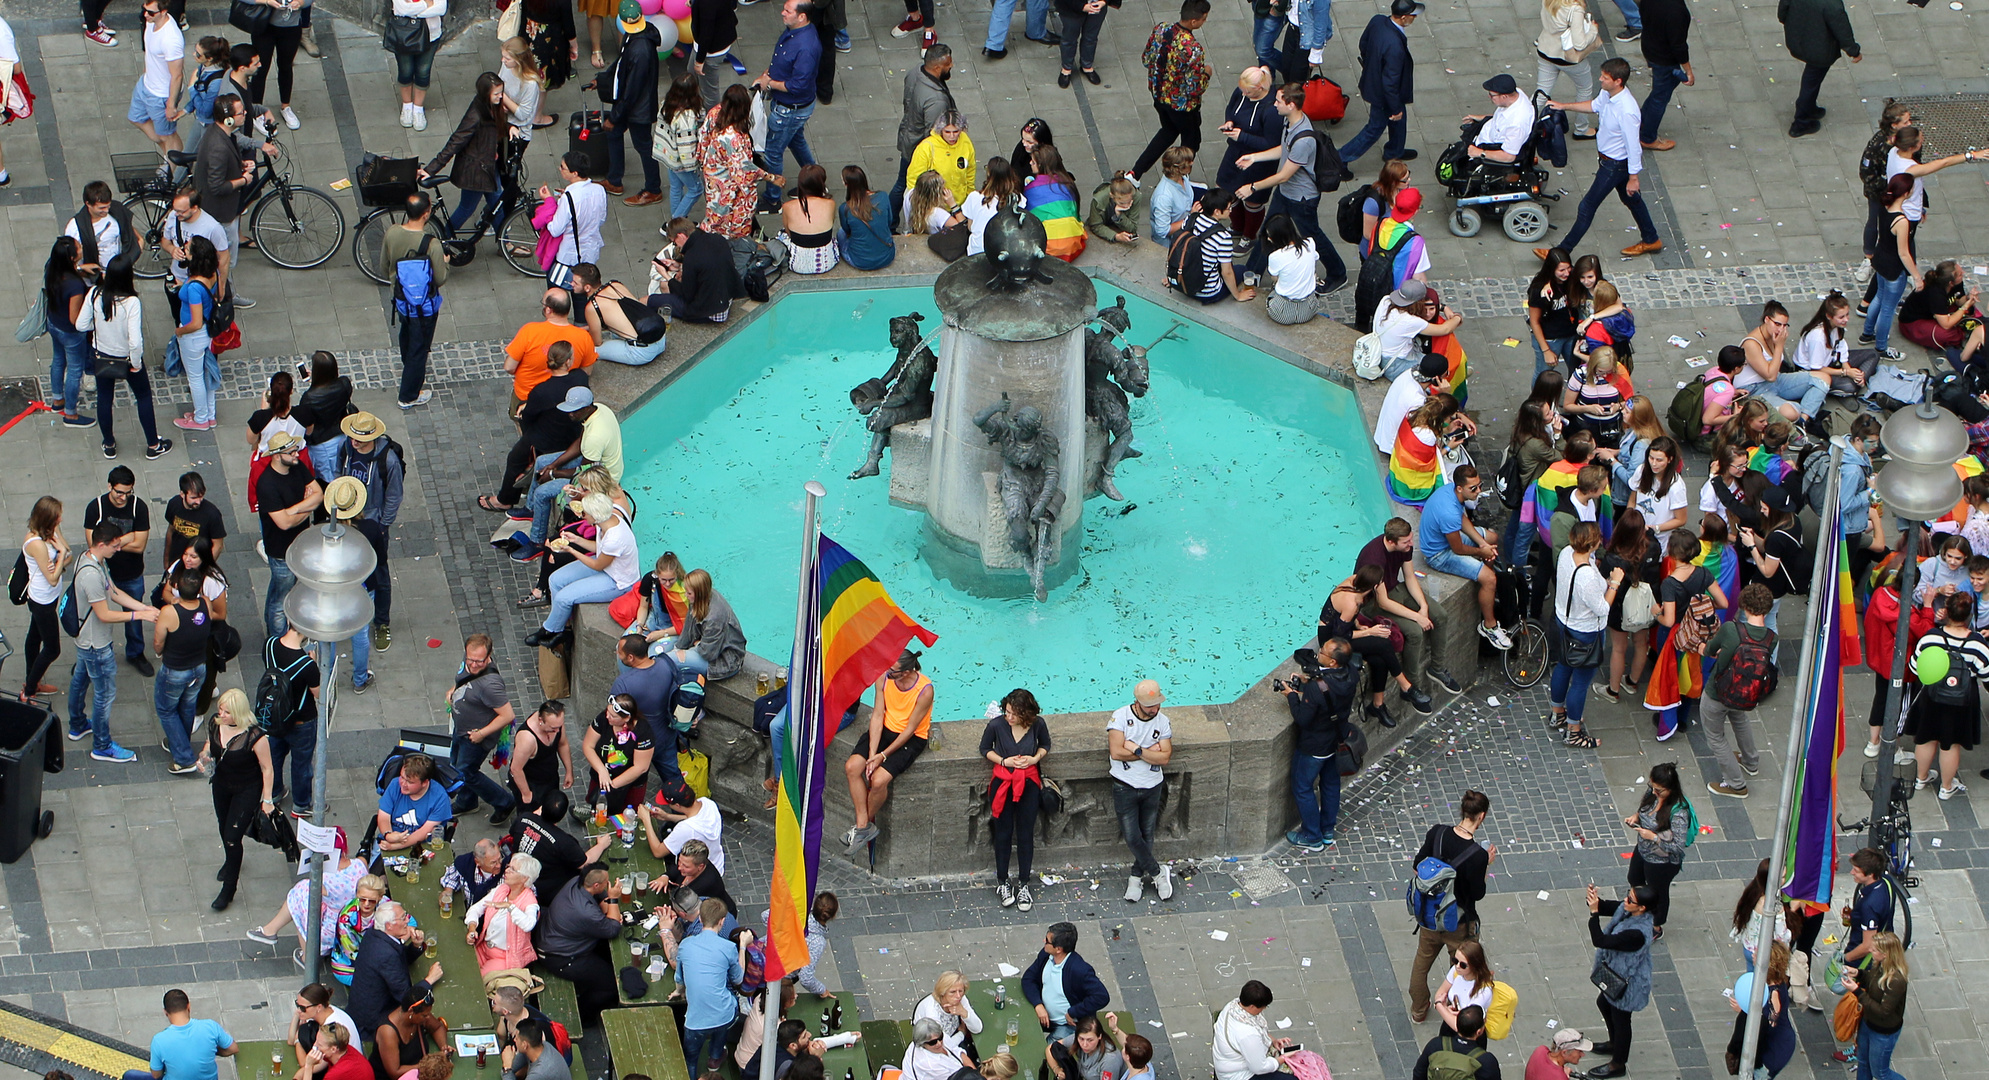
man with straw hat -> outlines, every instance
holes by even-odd
[[[339,452],[335,476],[355,478],[365,489],[364,510],[351,525],[370,542],[377,557],[376,570],[366,583],[375,600],[372,641],[382,652],[390,648],[391,575],[388,570],[388,534],[396,520],[404,498],[405,463],[403,450],[385,433],[384,423],[376,415],[361,411],[345,417],[340,426],[348,440]]]
[[[317,480],[298,463],[305,452],[304,440],[293,432],[284,431],[269,437],[266,447],[269,457],[268,465],[258,477],[255,488],[263,551],[270,568],[271,580],[266,595],[264,614],[267,637],[283,635],[288,623],[282,606],[296,579],[284,560],[292,542],[307,526],[322,501],[323,489]]]
[[[371,503],[365,483],[354,475],[340,475],[330,481],[325,490],[324,507],[340,524],[350,527],[364,535],[361,516]],[[352,689],[355,694],[364,694],[374,681],[368,666],[372,643],[368,628],[362,628],[352,638]],[[367,586],[369,593],[373,591],[372,579],[368,579]]]

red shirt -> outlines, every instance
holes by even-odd
[[[372,1080],[374,1070],[361,1050],[358,1043],[354,1042],[339,1061],[331,1065],[324,1075],[323,1080]]]
[[[1524,1080],[1567,1080],[1568,1071],[1549,1058],[1550,1048],[1544,1045],[1536,1048],[1528,1060],[1525,1070]]]

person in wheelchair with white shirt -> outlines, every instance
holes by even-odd
[[[1532,103],[1521,93],[1512,75],[1500,73],[1482,83],[1495,107],[1490,114],[1464,116],[1467,144],[1458,179],[1469,177],[1474,169],[1481,176],[1490,177],[1513,171],[1532,133],[1536,119]],[[1479,125],[1474,133],[1471,124]]]

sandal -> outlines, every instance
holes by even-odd
[[[517,608],[526,609],[549,606],[550,602],[549,595],[535,588],[531,593],[526,594],[517,601]]]
[[[590,57],[590,63],[596,70],[605,69],[606,63],[600,50],[593,50]]]
[[[1599,747],[1599,741],[1584,730],[1570,733],[1565,738],[1564,745],[1572,748],[1593,749]]]
[[[505,513],[514,508],[501,503],[492,495],[480,495],[477,500],[477,506],[485,511]]]
[[[1550,728],[1554,730],[1564,730],[1568,724],[1567,714],[1565,710],[1556,709],[1551,711],[1548,720]]]

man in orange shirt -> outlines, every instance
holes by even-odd
[[[572,368],[577,370],[591,366],[598,357],[591,336],[585,328],[575,326],[571,319],[571,295],[565,289],[549,288],[543,298],[543,321],[524,324],[506,347],[505,371],[513,376],[514,404],[510,413],[515,417],[532,389],[552,376],[546,364],[546,348],[556,341],[569,341],[573,348]]]

